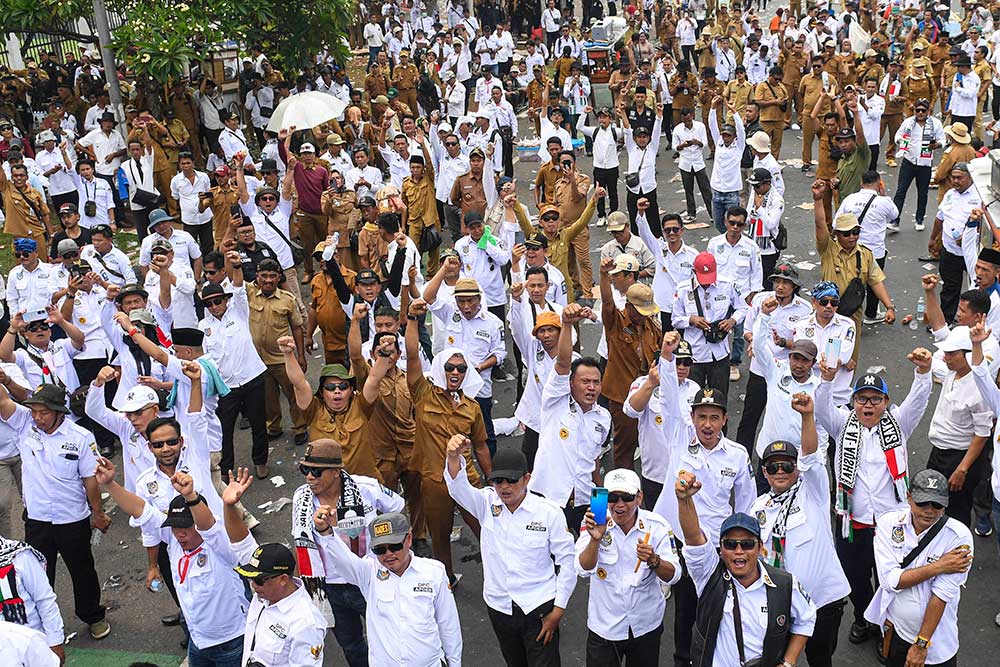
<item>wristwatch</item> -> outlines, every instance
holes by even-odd
[[[927,649],[932,641],[928,638],[918,635],[914,643],[914,647],[915,646],[921,649]]]
[[[187,507],[193,507],[205,501],[204,497],[199,493],[196,499],[191,501],[186,501],[185,503]]]
[[[653,570],[657,569],[661,563],[662,560],[660,556],[655,553],[647,562],[648,567]]]

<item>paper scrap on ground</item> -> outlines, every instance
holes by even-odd
[[[815,263],[807,261],[801,261],[794,264],[797,269],[808,271],[815,269],[817,265]]]
[[[796,208],[812,211],[814,208],[814,202],[804,202],[795,206]]]
[[[694,222],[683,225],[687,229],[700,229],[709,227],[709,224],[704,222]]]
[[[671,183],[681,182],[681,177],[680,173],[676,173],[668,182]]]
[[[277,500],[273,502],[269,508],[265,512],[265,514],[270,514],[278,512],[282,510],[291,503],[291,499],[286,497],[282,497]]]
[[[921,265],[923,269],[929,271],[937,269],[937,265],[932,263],[926,263]]]
[[[270,479],[271,483],[276,487],[284,486],[286,482],[282,476],[275,476]]]
[[[795,168],[800,168],[804,165],[801,159],[792,158],[794,159],[789,159],[781,161],[784,165],[789,166]]]

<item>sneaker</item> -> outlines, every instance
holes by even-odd
[[[885,321],[885,312],[880,310],[879,310],[875,317],[869,317],[865,316],[862,322],[866,325],[872,325],[881,323]]]
[[[887,231],[891,233],[897,233],[900,231],[900,227],[899,223],[889,223],[887,226]]]
[[[741,376],[740,372],[739,367],[735,365],[731,365],[730,370],[729,376],[730,382],[736,382],[740,380]]]
[[[304,446],[308,441],[309,436],[308,432],[305,431],[294,435],[294,444],[297,446]]]
[[[91,637],[95,640],[100,640],[105,638],[111,633],[111,627],[109,623],[105,618],[101,620],[90,624],[89,629]]]
[[[893,168],[897,167],[897,161],[893,158],[887,158],[886,162],[886,166]]]
[[[679,153],[678,151],[674,151],[672,155],[672,159],[676,159],[675,160],[679,158]]]
[[[812,164],[803,164],[801,168],[801,172],[805,173],[809,172],[812,168]]]
[[[994,620],[994,621],[997,626],[1000,626],[1000,613],[999,611]]]
[[[800,125],[796,123],[792,123],[791,125],[791,129],[794,131],[797,131],[801,129]]]
[[[915,231],[924,231],[925,229],[925,224],[922,222],[915,222],[914,227]]]
[[[977,516],[974,528],[974,533],[980,537],[987,537],[993,534],[993,526],[989,515],[984,516]]]
[[[599,217],[596,224],[598,227],[602,227],[606,225],[607,219],[608,218],[601,216],[603,217]]]

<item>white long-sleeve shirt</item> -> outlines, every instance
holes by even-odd
[[[671,312],[678,285],[691,279],[694,259],[698,252],[683,242],[676,253],[672,252],[666,238],[656,238],[653,234],[645,214],[640,212],[636,218],[639,236],[649,249],[657,263],[652,285],[655,303],[665,312]]]
[[[978,93],[981,83],[979,78],[973,70],[966,74],[957,71],[952,80],[952,88],[947,109],[955,116],[975,116],[976,112]]]
[[[618,139],[624,138],[624,131],[619,127],[610,125],[606,128],[599,126],[588,126],[586,114],[581,113],[575,127],[585,135],[593,139],[594,168],[607,169],[619,168]]]
[[[690,129],[683,123],[674,126],[672,132],[672,147],[679,152],[678,169],[685,172],[695,172],[705,169],[704,148],[708,142],[705,124],[699,121],[693,121]],[[698,140],[701,145],[688,145],[683,148],[678,147],[690,140]]]
[[[650,140],[645,148],[639,148],[633,137],[633,129],[629,127],[625,129],[625,147],[628,158],[627,173],[639,172],[639,184],[635,189],[627,188],[635,194],[650,193],[656,191],[656,159],[661,135],[662,117],[656,116],[650,135]]]
[[[742,179],[740,166],[746,143],[746,136],[744,124],[739,114],[733,114],[733,121],[736,131],[736,136],[732,143],[727,146],[721,136],[715,107],[709,113],[709,129],[711,133],[712,140],[716,145],[715,157],[710,182],[713,191],[724,193],[739,192],[742,188]]]

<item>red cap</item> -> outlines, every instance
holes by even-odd
[[[230,176],[230,168],[226,165],[221,165],[215,169],[215,174],[221,176]]]
[[[708,286],[716,282],[717,276],[717,267],[715,257],[710,252],[704,251],[696,256],[693,265],[696,276],[699,284],[704,287]]]

